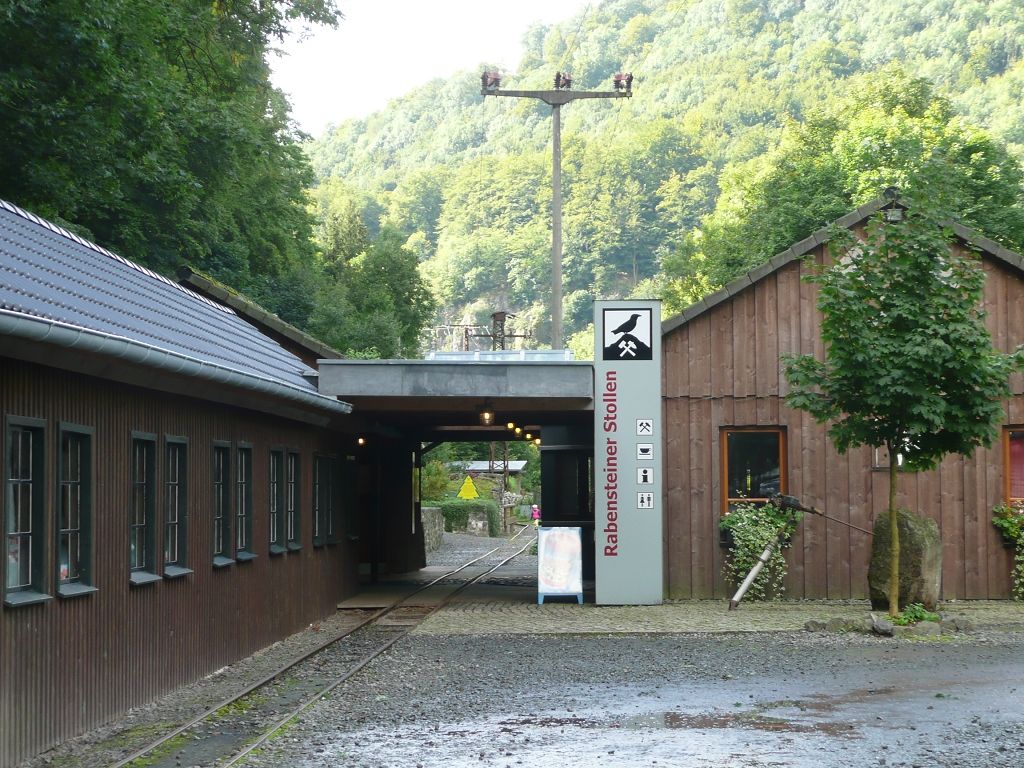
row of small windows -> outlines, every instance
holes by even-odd
[[[5,603],[12,606],[37,602],[50,598],[41,590],[46,578],[45,569],[47,542],[44,526],[45,489],[44,483],[45,451],[44,431],[45,420],[9,417],[6,421],[6,452],[4,492],[5,555],[4,560]],[[92,429],[62,422],[59,427],[59,454],[57,458],[55,548],[57,594],[68,597],[95,591],[91,584],[91,447]]]
[[[5,424],[4,523],[5,531],[4,602],[8,607],[48,601],[46,564],[50,546],[54,547],[56,593],[64,598],[94,592],[92,567],[93,479],[92,428],[65,423],[59,424],[54,533],[48,539],[46,507],[46,421],[8,416]],[[130,584],[139,585],[190,574],[188,549],[189,439],[168,435],[161,442],[154,434],[132,433],[127,541]],[[216,441],[212,450],[212,566],[219,568],[256,558],[252,538],[252,446]],[[301,458],[298,452],[274,448],[269,456],[269,553],[280,554],[301,549]],[[317,455],[313,464],[312,512],[313,544],[318,547],[337,541],[337,458]],[[158,574],[157,525],[162,525],[162,573]],[[158,487],[158,455],[162,480]]]

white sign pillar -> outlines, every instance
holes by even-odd
[[[594,456],[595,478],[595,571],[597,604],[660,604],[663,600],[663,573],[662,454],[660,301],[596,301],[595,306],[595,437]]]

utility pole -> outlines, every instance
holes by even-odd
[[[540,99],[552,107],[553,112],[552,237],[552,281],[551,304],[552,328],[552,349],[564,349],[562,322],[562,221],[561,170],[561,144],[560,107],[576,99],[627,98],[632,96],[631,88],[633,77],[631,73],[615,75],[613,81],[615,89],[611,91],[572,91],[572,77],[568,73],[556,72],[553,90],[500,90],[500,75],[496,72],[484,72],[481,77],[482,95]]]
[[[504,351],[506,348],[506,339],[528,338],[532,335],[528,332],[524,334],[511,334],[506,331],[506,319],[516,317],[516,315],[506,311],[498,311],[491,314],[492,325],[490,333],[483,333],[473,334],[472,337],[477,338],[487,338],[491,340],[491,351]]]

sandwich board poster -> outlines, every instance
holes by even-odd
[[[538,532],[538,604],[543,604],[545,597],[556,596],[574,596],[582,604],[583,591],[582,586],[582,542],[581,527],[539,527]]]

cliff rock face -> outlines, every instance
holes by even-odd
[[[899,605],[900,610],[910,603],[920,603],[930,610],[935,610],[940,595],[942,554],[940,534],[936,522],[932,519],[917,516],[901,508],[897,513],[900,539],[900,572]],[[875,522],[871,562],[869,570],[869,584],[872,606],[877,610],[888,609],[887,591],[891,558],[889,512],[883,512]]]

